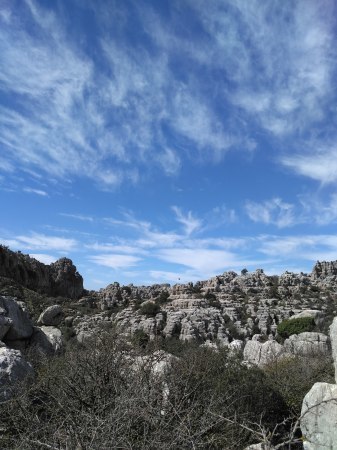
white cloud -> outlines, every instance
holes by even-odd
[[[326,148],[321,148],[316,151],[309,151],[292,155],[285,156],[281,158],[282,164],[299,174],[310,178],[320,182],[323,184],[335,183],[337,180],[337,147],[336,145]]]
[[[270,224],[275,225],[280,228],[282,228],[294,225],[299,219],[295,215],[295,208],[293,204],[285,203],[279,198],[274,198],[261,203],[251,201],[247,201],[245,207],[246,212],[251,220],[255,222],[258,222],[270,225]]]
[[[256,263],[257,261],[242,259],[238,258],[234,253],[223,250],[199,248],[186,248],[160,249],[157,253],[157,257],[161,260],[176,264],[185,266],[196,271],[201,277],[206,275],[215,274],[236,267],[244,267]]]
[[[67,217],[75,219],[86,222],[93,222],[94,220],[95,219],[91,216],[84,215],[80,214],[61,213],[59,214],[62,216]]]
[[[202,225],[202,221],[194,217],[193,216],[191,211],[190,211],[185,215],[181,210],[181,209],[176,206],[172,206],[172,209],[176,215],[176,220],[184,226],[185,232],[188,236],[199,229],[200,229],[201,225]]]
[[[18,249],[31,250],[54,250],[67,252],[76,248],[78,243],[75,239],[63,238],[64,237],[48,236],[37,233],[31,233],[31,235],[18,235],[11,239],[5,239],[1,240],[6,243],[5,244]]]
[[[337,236],[320,234],[316,235],[283,236],[261,236],[258,240],[260,243],[260,251],[269,256],[287,259],[288,261],[293,259],[314,261],[319,260],[336,260],[337,250]]]
[[[23,189],[24,192],[31,193],[41,196],[45,196],[44,197],[48,196],[48,193],[45,191],[38,189],[36,189],[27,187]]]
[[[96,264],[112,268],[117,269],[125,268],[134,266],[141,261],[141,258],[132,255],[118,254],[101,254],[99,255],[95,255],[90,257],[90,261]]]
[[[157,158],[160,164],[167,175],[177,175],[181,167],[181,159],[177,153],[177,152],[169,148],[165,148],[163,152],[159,153]]]

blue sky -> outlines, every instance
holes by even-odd
[[[96,289],[115,281],[138,284],[196,281],[230,270],[264,268],[267,273],[276,274],[288,270],[309,272],[315,260],[337,260],[337,76],[337,6],[334,0],[133,0],[2,0],[0,4],[0,191],[1,207],[0,241],[48,263],[64,255],[72,258],[85,280],[85,287]]]

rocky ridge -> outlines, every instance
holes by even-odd
[[[216,343],[220,345],[227,345],[235,338],[246,340],[258,333],[275,338],[278,324],[284,320],[304,312],[313,311],[313,315],[332,316],[336,313],[337,262],[325,263],[317,262],[311,274],[285,272],[280,276],[267,276],[261,268],[251,273],[245,270],[239,275],[234,272],[226,272],[209,280],[186,284],[142,286],[124,286],[114,283],[101,290],[79,300],[79,302],[99,311],[94,316],[76,317],[74,323],[76,332],[83,337],[85,333],[95,332],[100,322],[106,324],[109,320],[126,332],[133,334],[141,332],[147,334],[150,340],[157,337],[170,338],[174,337],[186,341],[196,341],[200,343]],[[154,307],[148,308],[149,302]]]
[[[45,295],[59,296],[63,296],[75,299],[83,295],[83,278],[77,271],[71,260],[67,258],[62,258],[49,265],[44,264],[31,257],[20,252],[14,252],[5,247],[0,245],[0,277],[5,277],[14,280],[27,288]]]

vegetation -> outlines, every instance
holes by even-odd
[[[313,331],[315,328],[315,323],[313,317],[305,317],[301,318],[298,318],[285,320],[278,324],[277,331],[280,336],[285,339],[290,337],[291,335],[300,333]]]
[[[259,369],[246,367],[238,358],[230,357],[225,349],[217,352],[194,345],[183,344],[180,349],[179,357],[173,360],[170,368],[154,373],[151,367],[160,361],[160,353],[154,351],[153,343],[141,348],[132,345],[113,332],[92,341],[85,346],[69,345],[66,354],[47,360],[35,360],[36,379],[33,384],[24,384],[15,398],[1,405],[0,424],[0,447],[5,449],[32,450],[47,448],[58,449],[110,449],[115,448],[160,449],[224,449],[239,450],[265,436],[275,445],[286,439],[291,429],[286,420],[292,413],[281,386],[276,383],[280,373],[286,374],[286,370],[265,372]],[[283,385],[289,385],[283,377]]]
[[[145,302],[141,305],[139,310],[141,314],[151,317],[154,317],[159,311],[160,313],[160,306],[158,303],[149,301],[147,302]]]

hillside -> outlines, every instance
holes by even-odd
[[[205,281],[176,285],[160,284],[149,286],[121,286],[116,282],[98,291],[83,290],[83,280],[70,259],[63,258],[50,265],[45,265],[26,255],[0,246],[0,406],[5,412],[0,427],[1,448],[77,448],[168,448],[244,449],[248,444],[266,442],[270,446],[251,449],[303,448],[299,420],[303,398],[315,382],[332,383],[334,379],[331,352],[336,333],[328,329],[337,313],[337,262],[317,262],[310,274],[286,272],[279,276],[267,276],[261,268],[251,272],[227,272]],[[315,390],[307,402],[321,402],[319,395],[327,397],[320,387],[319,394]],[[302,419],[308,437],[314,425]],[[288,440],[292,446],[281,446]],[[20,411],[17,421],[14,411]]]

